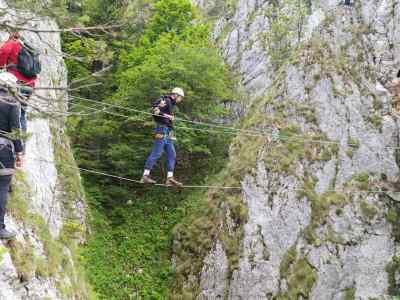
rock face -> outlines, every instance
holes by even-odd
[[[400,69],[400,0],[373,0],[357,1],[349,7],[337,0],[321,1],[291,1],[239,0],[229,6],[211,1],[193,1],[216,18],[214,36],[227,62],[240,76],[242,85],[248,97],[241,107],[244,129],[260,131],[259,137],[246,136],[243,132],[236,138],[231,147],[230,163],[220,182],[229,177],[236,178],[243,190],[233,203],[232,196],[226,194],[210,198],[222,213],[204,217],[216,224],[211,236],[212,244],[199,244],[200,257],[190,259],[200,261],[201,268],[187,267],[186,237],[191,235],[180,232],[175,241],[178,271],[186,281],[178,285],[177,294],[199,299],[386,299],[399,294],[399,202],[395,192],[399,190],[399,120],[396,112],[392,110],[392,96],[386,87]],[[246,212],[246,218],[231,218],[229,213],[242,205]],[[273,130],[280,130],[280,139],[272,143],[268,138]],[[194,230],[201,233],[203,227],[199,225]]]
[[[86,229],[85,208],[80,180],[68,141],[64,133],[64,113],[66,109],[67,98],[59,90],[39,89],[31,101],[34,107],[39,107],[42,113],[38,113],[35,109],[30,109],[28,124],[29,137],[26,143],[26,152],[24,169],[15,177],[14,190],[9,201],[9,212],[6,216],[6,226],[18,233],[17,240],[9,243],[4,242],[0,243],[0,299],[8,300],[27,299],[87,299],[89,291],[79,264],[76,248],[80,241],[84,240]],[[37,87],[65,87],[67,83],[67,74],[61,51],[60,34],[54,33],[23,31],[22,35],[25,40],[39,50],[42,64],[42,71],[37,83]],[[18,24],[39,30],[58,30],[57,24],[49,18],[33,16],[25,12],[18,12],[9,8],[5,1],[0,1],[0,8],[2,12],[1,23]],[[9,35],[5,32],[0,32],[0,40],[5,41]],[[42,112],[52,113],[48,119]]]

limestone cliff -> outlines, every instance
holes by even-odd
[[[395,191],[399,191],[399,120],[392,106],[393,99],[387,87],[398,74],[400,67],[400,2],[396,0],[374,0],[356,1],[349,7],[341,1],[239,0],[235,1],[195,1],[214,23],[214,36],[226,60],[241,77],[241,88],[247,92],[246,100],[236,105],[244,129],[263,132],[255,137],[241,132],[231,145],[229,166],[219,179],[224,184],[240,184],[243,192],[213,192],[208,195],[208,210],[189,225],[176,228],[175,246],[178,277],[174,292],[175,298],[210,299],[387,299],[400,293],[399,224],[400,200]],[[281,133],[277,142],[267,138],[274,131]]]
[[[26,143],[25,167],[17,175],[9,202],[9,211],[6,217],[6,226],[18,233],[17,240],[9,243],[4,242],[0,243],[0,299],[8,300],[19,299],[89,299],[89,289],[85,282],[78,255],[77,246],[84,241],[87,229],[85,206],[80,180],[64,128],[67,97],[61,90],[41,89],[37,93],[44,98],[33,97],[31,102],[43,112],[39,112],[31,109],[28,120],[28,130],[29,136]],[[60,37],[59,33],[22,31],[22,35],[25,40],[39,50],[42,64],[42,70],[37,85],[39,87],[65,87],[67,83],[67,74],[61,51]],[[49,18],[34,16],[27,12],[15,11],[9,8],[5,1],[0,1],[1,23],[5,22],[44,31],[58,30],[57,24]],[[8,35],[1,31],[0,40],[4,41]]]

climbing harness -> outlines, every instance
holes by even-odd
[[[15,169],[13,168],[8,167],[4,164],[1,161],[2,158],[6,158],[11,160],[10,161],[13,165],[15,162],[15,155],[14,146],[12,142],[8,139],[1,137],[0,138],[0,176],[3,176],[12,175],[15,173]]]

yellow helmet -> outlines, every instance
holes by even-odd
[[[174,94],[176,94],[182,97],[186,96],[185,95],[183,89],[177,87],[173,89],[172,92]]]

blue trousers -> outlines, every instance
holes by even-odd
[[[28,101],[31,96],[33,92],[31,87],[26,85],[26,83],[22,81],[18,81],[18,85],[19,83],[21,87],[20,90],[20,95],[23,96],[24,100],[27,101]],[[27,106],[21,106],[21,110],[20,121],[22,132],[26,133],[27,131]],[[25,86],[29,89],[24,88]]]
[[[175,167],[176,159],[176,153],[174,145],[172,140],[168,138],[165,138],[161,139],[156,139],[154,142],[153,148],[151,153],[148,158],[145,165],[145,169],[149,170],[153,170],[152,169],[162,155],[164,151],[166,152],[167,156],[167,171],[169,172],[173,172]]]
[[[5,224],[4,220],[6,211],[6,207],[8,199],[9,188],[11,183],[12,178],[13,177],[9,175],[7,176],[0,176],[0,229],[1,229],[5,228]]]
[[[26,108],[22,107],[21,108],[20,123],[22,132],[25,133],[27,132],[27,118],[26,113],[27,115]]]

